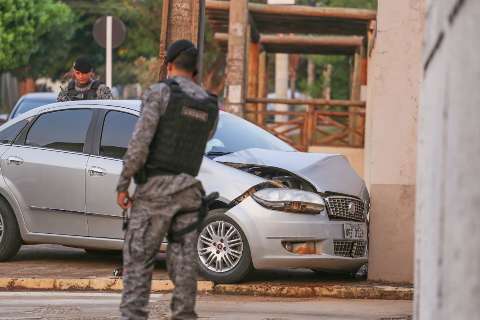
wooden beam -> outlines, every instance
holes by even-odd
[[[312,46],[317,46],[321,47],[325,46],[332,47],[348,47],[357,48],[363,45],[363,37],[357,36],[314,36],[298,35],[278,34],[274,35],[270,34],[262,34],[260,37],[260,43],[267,45],[273,44],[280,45]],[[228,40],[228,34],[224,33],[214,33],[214,40],[225,44]]]
[[[362,37],[358,36],[315,36],[295,35],[277,34],[279,35],[264,34],[261,35],[260,42],[263,44],[278,44],[287,45],[292,44],[308,46],[314,46],[357,47],[361,46],[363,42]]]
[[[263,98],[253,98],[249,97],[245,100],[250,103],[277,104],[303,105],[308,105],[321,106],[325,105],[332,106],[354,106],[364,108],[366,103],[365,101],[353,100],[336,100],[314,99],[285,99]]]
[[[258,97],[259,64],[260,44],[252,42],[249,45],[248,69],[247,78],[248,83],[247,90],[247,97]],[[246,104],[246,111],[256,111],[256,104]],[[253,122],[257,122],[256,114],[246,116],[247,119]]]
[[[258,79],[258,93],[256,97],[261,98],[267,98],[268,92],[268,83],[267,52],[262,51],[259,56]],[[257,118],[257,123],[263,125],[265,122],[265,117],[262,113],[258,113]],[[263,112],[266,108],[266,104],[257,103],[257,112]]]
[[[296,5],[270,5],[254,3],[248,3],[248,10],[253,14],[287,15],[292,16],[314,17],[323,18],[328,18],[347,19],[368,21],[376,18],[376,10],[325,7],[316,7]],[[229,1],[207,0],[206,5],[207,10],[220,11],[229,11]]]
[[[352,78],[351,83],[351,100],[359,100],[361,97],[361,90],[362,82],[367,80],[363,78],[363,72],[365,53],[365,49],[362,45],[359,49],[353,58]],[[354,112],[359,110],[356,106],[352,106],[348,109],[351,113],[349,117],[349,134],[348,139],[350,145],[357,146],[363,145],[363,137],[361,138],[354,133],[361,125],[362,118],[361,120]]]

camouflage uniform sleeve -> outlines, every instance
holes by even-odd
[[[157,130],[159,120],[166,110],[170,96],[170,90],[168,86],[164,84],[156,84],[144,93],[142,104],[141,114],[135,128],[126,153],[124,157],[124,162],[123,167],[117,187],[117,192],[127,191],[132,178],[144,165],[148,156],[150,144]]]
[[[57,97],[57,102],[61,102],[70,101],[70,97],[69,99],[67,92],[69,91],[66,89],[62,89]]]
[[[100,100],[106,100],[113,99],[113,96],[109,87],[103,84],[99,86],[97,90],[97,98]]]

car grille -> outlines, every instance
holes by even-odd
[[[335,219],[349,220],[360,221],[365,221],[367,211],[366,203],[359,199],[351,197],[343,196],[331,196],[324,198],[327,206],[327,211],[330,218]]]
[[[347,257],[363,257],[365,254],[367,241],[363,240],[334,240],[334,255],[338,256]]]

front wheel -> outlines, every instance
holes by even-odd
[[[224,209],[216,209],[211,211],[203,223],[201,229],[197,243],[197,255],[200,274],[206,278],[216,283],[235,283],[240,281],[245,278],[252,269],[252,261],[249,246],[246,238],[241,229],[235,221],[226,215]]]
[[[6,261],[10,259],[15,256],[21,247],[22,241],[19,229],[15,216],[12,210],[8,204],[2,199],[0,199],[0,261]]]

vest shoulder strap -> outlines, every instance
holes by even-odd
[[[99,86],[103,84],[101,81],[95,80],[91,80],[93,81],[91,87],[91,89],[96,90],[100,87]]]
[[[163,83],[164,83],[170,87],[179,87],[179,85],[177,81],[173,79],[166,79],[160,82]]]
[[[70,80],[68,84],[67,89],[68,90],[70,91],[75,89],[75,82],[74,80]]]

